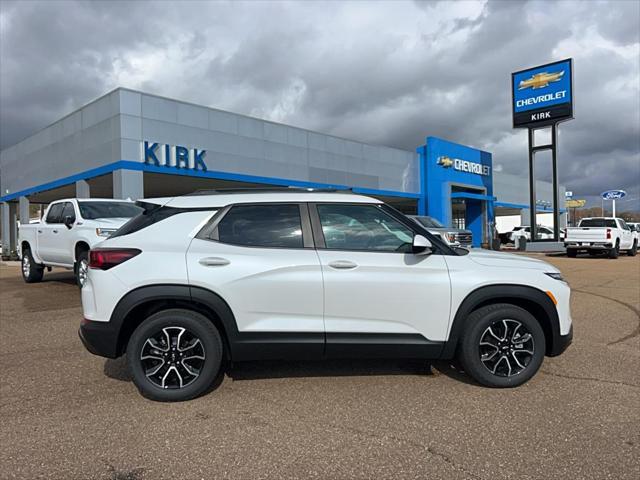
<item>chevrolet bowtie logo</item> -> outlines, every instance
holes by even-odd
[[[453,159],[450,158],[446,156],[442,156],[437,158],[437,164],[443,166],[444,168],[448,168],[452,166],[454,162]]]
[[[547,87],[550,83],[560,81],[564,74],[564,70],[554,73],[542,72],[534,75],[529,79],[520,81],[518,89],[521,90],[529,88],[536,89]]]

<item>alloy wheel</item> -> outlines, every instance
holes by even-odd
[[[519,374],[526,369],[533,357],[535,348],[533,336],[521,322],[511,319],[504,319],[495,322],[483,331],[480,340],[480,359],[485,368],[495,375],[502,377],[511,377]]]
[[[146,377],[156,386],[165,389],[176,389],[183,388],[192,383],[199,377],[205,361],[205,352],[203,344],[196,335],[182,327],[172,326],[164,328],[148,338],[143,345],[140,358]]]
[[[87,280],[88,270],[88,262],[86,259],[82,259],[79,263],[78,268],[78,273],[77,273],[80,286],[81,288],[85,284]]]
[[[29,277],[30,272],[31,268],[31,263],[28,254],[24,254],[22,260],[22,272],[25,277]]]

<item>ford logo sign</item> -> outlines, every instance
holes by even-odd
[[[602,198],[606,200],[611,200],[620,199],[626,196],[626,191],[622,190],[612,190],[601,193]]]

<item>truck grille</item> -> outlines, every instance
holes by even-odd
[[[466,233],[459,233],[455,235],[455,238],[458,243],[460,243],[460,245],[467,246],[472,244],[472,234]]]

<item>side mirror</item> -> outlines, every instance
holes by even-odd
[[[412,247],[414,255],[428,255],[432,253],[432,243],[426,238],[422,235],[414,235]]]
[[[74,223],[74,219],[70,216],[65,216],[63,222],[65,226],[69,229],[71,229]]]

